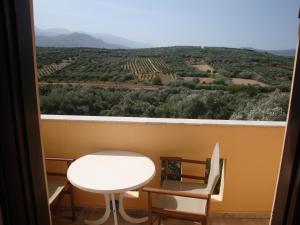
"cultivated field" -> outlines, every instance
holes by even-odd
[[[213,71],[213,67],[207,64],[198,64],[196,65],[191,65],[192,67],[199,71],[209,71],[207,70]]]
[[[166,48],[136,49],[101,49],[79,48],[37,48],[37,62],[39,73],[41,108],[41,112],[45,114],[116,116],[171,118],[219,119],[278,120],[284,121],[286,118],[293,64],[293,59],[242,49],[221,48],[182,47],[170,47]]]
[[[141,80],[150,81],[156,76],[158,76],[162,78],[160,79],[167,80],[174,80],[175,78],[170,68],[161,58],[157,57],[134,57],[129,59],[128,59],[126,63],[122,66],[122,68],[132,73],[137,80]]]
[[[204,60],[195,58],[192,58],[188,60],[187,63],[189,65],[198,71],[202,71],[204,72],[211,71],[211,73],[214,69],[213,67],[206,62]]]
[[[62,60],[58,63],[53,63],[46,65],[44,65],[38,70],[39,76],[46,76],[51,74],[57,71],[61,70],[75,61],[76,61],[76,57],[75,59],[70,58],[68,59],[64,59]]]

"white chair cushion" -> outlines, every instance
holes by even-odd
[[[139,198],[139,191],[126,191],[124,195],[125,198]]]
[[[183,197],[177,196],[165,195],[159,194],[158,197],[155,207],[161,208],[164,209],[170,209],[179,211],[192,213],[196,214],[205,215],[206,213],[206,208],[207,200],[192,198]],[[207,191],[205,187],[206,185],[202,184],[187,182],[178,181],[170,180],[165,180],[160,188],[164,189],[176,191],[180,191],[184,192],[202,194],[207,194]]]

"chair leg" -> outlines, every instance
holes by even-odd
[[[162,224],[161,223],[161,216],[159,216],[158,221],[158,225]]]
[[[148,225],[152,225],[152,200],[151,196],[152,197],[150,192],[148,192],[148,197],[147,195],[148,199]]]
[[[71,185],[69,190],[70,192],[70,200],[71,204],[72,218],[73,223],[76,219],[75,210],[74,200],[73,189],[73,188]]]
[[[148,216],[148,225],[152,225],[152,214],[151,209],[149,209]]]
[[[152,202],[151,195],[152,194],[148,193],[148,225],[152,225],[153,224],[152,215]]]
[[[55,214],[57,214],[56,209],[57,208],[52,205],[50,205],[51,219],[52,221],[56,220],[57,215]]]
[[[208,225],[208,218],[204,218],[206,219],[201,220],[201,225]]]

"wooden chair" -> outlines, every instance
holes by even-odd
[[[168,179],[169,176],[176,177],[178,174],[169,173],[167,161],[172,160],[179,160],[180,162],[197,164],[206,166],[206,161],[191,160],[174,157],[161,157],[161,160],[164,160],[165,164],[165,168],[163,176],[167,178],[162,181],[161,188],[156,188],[144,187],[143,190],[148,193],[148,224],[151,225],[154,223],[153,218],[154,215],[158,216],[158,224],[160,224],[162,218],[168,217],[173,218],[193,221],[202,223],[202,225],[207,225],[211,196],[220,176],[220,167],[219,144],[216,144],[210,162],[210,169],[208,179],[204,176],[196,176],[181,174],[179,174],[180,178],[179,180],[172,180]],[[194,179],[204,181],[202,183],[182,181],[182,178]],[[152,194],[157,194],[157,201],[153,206],[152,202]]]
[[[71,217],[72,221],[76,221],[74,202],[73,191],[73,187],[67,179],[66,176],[66,172],[48,172],[47,170],[48,190],[49,198],[48,200],[49,204],[52,209],[53,213],[54,212],[56,208],[65,195],[69,195],[70,197],[71,211]],[[74,160],[75,159],[59,158],[52,158],[49,157],[45,158],[46,161],[51,162],[64,163],[68,168],[70,165]]]

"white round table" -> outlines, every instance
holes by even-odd
[[[115,193],[120,193],[119,200],[119,212],[122,217],[129,222],[134,223],[141,223],[146,221],[147,217],[137,219],[129,216],[125,211],[123,207],[123,199],[126,191],[137,189],[147,184],[155,175],[155,165],[149,158],[138,153],[123,151],[105,151],[103,152],[98,152],[86,155],[77,159],[77,160],[72,163],[68,169],[67,176],[72,185],[80,189],[85,191],[104,194],[106,206],[106,210],[103,216],[99,219],[94,221],[86,220],[85,223],[90,225],[101,224],[105,222],[109,217],[111,211],[110,208],[110,199],[112,202],[114,219],[115,225],[118,224],[116,211],[115,198]]]

